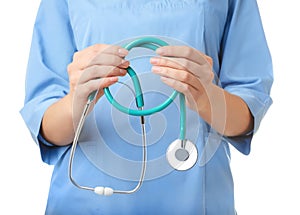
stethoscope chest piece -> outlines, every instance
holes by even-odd
[[[166,155],[168,161],[171,166],[172,167],[177,170],[182,171],[188,170],[194,166],[197,160],[198,156],[198,152],[196,147],[191,141],[187,140],[183,140],[177,139],[169,145]]]

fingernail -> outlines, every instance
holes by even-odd
[[[118,50],[119,56],[124,57],[128,54],[128,50],[121,48]]]
[[[151,64],[158,64],[159,60],[160,59],[153,57],[155,58],[151,58],[150,61]]]
[[[128,71],[124,69],[120,69],[120,73],[122,74],[126,74],[127,72]]]
[[[156,54],[163,55],[164,53],[163,48],[160,48],[156,49]]]

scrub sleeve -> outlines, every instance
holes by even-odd
[[[33,139],[40,147],[42,160],[46,163],[54,165],[65,152],[69,146],[61,147],[54,146],[46,141],[39,134],[41,123],[44,113],[48,107],[66,95],[69,89],[69,83],[67,69],[68,64],[72,61],[72,57],[76,49],[68,12],[68,6],[66,1],[62,1],[42,0],[39,8],[34,27],[26,77],[25,90],[26,91],[25,104],[21,111],[21,114],[30,132]]]
[[[244,135],[229,138],[224,137],[225,140],[230,143],[241,152],[246,155],[250,153],[250,145],[253,135],[258,129],[262,119],[272,103],[270,95],[270,91],[273,81],[273,73],[271,57],[267,45],[257,4],[255,0],[242,1],[236,0],[231,2],[229,10],[228,18],[224,36],[221,46],[221,61],[220,78],[221,86],[227,91],[242,98],[247,104],[254,118],[254,130]]]

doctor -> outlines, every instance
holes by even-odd
[[[235,214],[233,181],[230,169],[229,143],[242,153],[249,154],[251,141],[272,101],[269,95],[273,79],[271,59],[264,34],[257,5],[255,0],[244,1],[240,0],[218,1],[205,0],[193,1],[168,1],[164,0],[138,1],[74,1],[42,0],[35,22],[26,80],[26,94],[25,103],[21,113],[35,142],[39,145],[43,161],[54,166],[45,214],[186,214],[231,215]],[[117,98],[131,105],[134,99],[128,91],[123,90],[126,86],[117,82],[125,76],[128,65],[135,67],[148,96],[146,105],[152,107],[159,103],[174,89],[185,95],[187,108],[187,135],[197,146],[200,155],[196,164],[188,171],[178,171],[169,167],[165,157],[166,148],[178,135],[178,108],[175,102],[167,109],[152,117],[146,117],[147,136],[149,153],[145,181],[140,190],[130,195],[99,196],[91,192],[81,190],[72,185],[68,177],[68,164],[71,146],[74,136],[74,126],[90,93],[99,89],[96,101],[86,122],[76,153],[73,174],[79,183],[93,186],[102,185],[127,190],[135,186],[140,171],[141,151],[139,142],[138,119],[116,111],[103,96],[103,88],[109,87]],[[143,35],[155,35],[181,41],[184,45],[171,44],[156,50],[157,56],[137,62],[128,60],[129,52],[117,44],[129,38],[135,38]]]

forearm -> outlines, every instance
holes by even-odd
[[[212,84],[206,92],[201,97],[198,102],[198,111],[200,116],[213,127],[216,131],[225,136],[236,136],[248,133],[250,131],[253,129],[253,117],[246,103],[239,97],[235,95],[231,94],[223,89],[217,86]]]
[[[72,116],[72,104],[71,106],[72,99],[70,95],[66,96],[50,106],[45,112],[42,120],[41,129],[41,134],[45,139],[53,144],[60,146],[68,145],[73,141],[74,133],[73,123]]]

